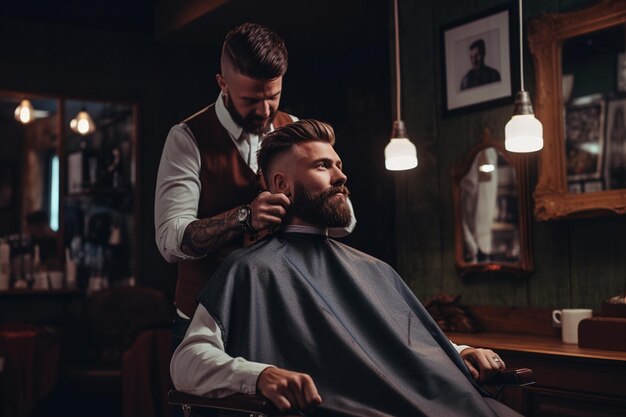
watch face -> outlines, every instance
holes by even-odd
[[[238,222],[242,223],[246,221],[250,213],[249,207],[243,206],[238,209],[236,214],[236,218]]]

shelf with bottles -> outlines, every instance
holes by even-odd
[[[118,211],[109,206],[103,206],[93,205],[84,201],[77,204],[68,201],[65,210],[65,245],[69,252],[69,256],[76,264],[77,283],[79,287],[85,289],[88,293],[111,286],[133,285],[134,279],[134,218],[131,214]]]
[[[68,100],[64,103],[64,117],[68,120],[80,110],[85,110],[93,119],[94,127],[84,134],[68,129],[64,136],[65,172],[65,185],[61,203],[63,210],[63,244],[76,264],[77,285],[89,292],[112,286],[133,284],[136,261],[136,239],[135,216],[137,212],[137,190],[135,184],[135,171],[137,155],[136,119],[137,113],[136,106],[130,103]]]

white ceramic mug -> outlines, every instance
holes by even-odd
[[[562,328],[562,339],[564,343],[573,344],[578,344],[578,325],[583,319],[592,317],[592,309],[563,309],[561,310],[554,310],[552,313],[553,324]]]

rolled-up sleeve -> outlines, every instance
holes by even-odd
[[[195,259],[181,251],[181,244],[184,232],[188,224],[197,219],[197,212],[201,186],[199,178],[200,166],[200,154],[193,134],[185,124],[178,124],[171,129],[166,139],[158,171],[155,196],[155,238],[158,249],[167,262],[173,263],[183,259]]]

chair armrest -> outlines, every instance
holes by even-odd
[[[235,394],[227,397],[219,398],[207,398],[172,390],[168,391],[168,401],[170,405],[175,405],[210,408],[227,410],[240,411],[251,413],[259,413],[270,416],[278,414],[278,410],[270,400],[262,396],[242,394]]]
[[[496,386],[523,386],[533,384],[535,383],[533,371],[528,368],[520,368],[518,369],[509,369],[501,371],[485,382],[485,385]]]

